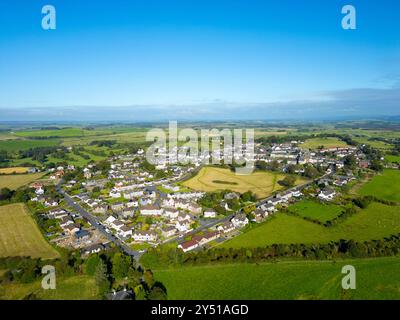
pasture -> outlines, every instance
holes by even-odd
[[[35,173],[31,174],[26,174],[4,175],[0,175],[0,189],[3,188],[8,188],[12,190],[15,190],[32,182],[36,180],[41,178],[44,174],[45,173]]]
[[[59,140],[55,139],[37,140],[13,139],[15,140],[0,140],[0,150],[4,150],[8,152],[17,152],[21,150],[27,150],[31,148],[42,147],[50,147],[59,145]]]
[[[58,252],[48,243],[44,239],[38,227],[26,208],[23,204],[10,204],[12,205],[0,206],[0,257],[23,256],[29,256],[35,258],[51,259],[59,256]]]
[[[161,270],[153,270],[155,277],[165,285],[168,291],[168,299],[172,300],[181,299],[185,300],[196,299],[204,300],[245,299],[255,300],[276,299],[302,300],[307,299],[400,299],[399,285],[400,281],[400,257],[389,257],[387,258],[340,260],[335,262],[331,261],[292,261],[273,263],[249,264],[223,264],[207,266],[192,266]],[[357,271],[357,290],[342,291],[341,284],[342,277],[341,270],[343,266],[348,264],[353,265]]]
[[[332,204],[319,202],[310,200],[304,200],[299,202],[298,202],[293,205],[289,207],[289,211],[293,212],[303,217],[315,219],[323,223],[327,221],[331,220],[337,217],[343,210],[340,206]]]
[[[379,174],[372,178],[372,180],[363,185],[357,192],[361,195],[370,195],[387,200],[392,201],[400,202],[400,170],[385,169],[383,173]]]
[[[283,179],[285,175],[277,173],[256,171],[249,175],[237,175],[228,169],[212,167],[203,167],[197,175],[182,183],[185,186],[192,189],[201,191],[210,192],[226,189],[241,193],[248,191],[252,191],[258,198],[264,198],[270,195],[274,192],[282,188],[278,183],[278,181]],[[296,183],[301,184],[304,180],[298,179]]]
[[[308,139],[302,144],[301,145],[302,148],[309,149],[317,149],[320,147],[325,148],[344,147],[348,146],[345,142],[336,138],[332,137],[328,137],[326,138],[318,138]]]
[[[325,227],[305,220],[299,217],[289,215],[282,213],[278,213],[262,224],[252,226],[249,230],[238,236],[221,244],[222,247],[231,248],[254,247],[260,247],[275,244],[308,243],[328,243],[332,241],[343,239],[362,241],[366,240],[381,239],[387,236],[400,233],[400,213],[399,206],[389,206],[378,203],[371,203],[366,209],[360,210],[355,214],[339,224],[331,227]]]
[[[32,283],[22,284],[24,283],[12,283],[3,285],[2,289],[0,289],[0,299],[5,300],[20,300],[32,293],[39,299],[46,300],[90,300],[99,298],[98,290],[93,277],[85,276],[74,276],[66,278],[56,278],[56,290],[44,290],[41,286],[41,281],[36,281]]]

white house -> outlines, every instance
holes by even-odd
[[[204,214],[204,218],[214,218],[216,217],[216,213],[215,210],[211,209],[207,209],[206,211],[205,209],[203,216]]]
[[[157,239],[157,234],[153,231],[135,231],[132,236],[135,241],[145,242],[152,241],[156,241]]]
[[[132,229],[124,225],[125,226],[123,226],[118,230],[118,234],[123,237],[126,238],[131,237],[132,235]]]
[[[199,246],[198,242],[195,240],[191,240],[187,241],[178,245],[178,249],[179,248],[183,250],[183,252],[187,252],[196,248]]]
[[[243,214],[238,214],[232,218],[231,221],[235,228],[241,228],[245,226],[249,223],[248,218]]]
[[[186,232],[190,230],[190,220],[184,220],[180,221],[177,221],[175,226],[178,231],[182,232]]]
[[[163,211],[163,209],[156,205],[145,205],[141,207],[140,212],[143,215],[161,215]]]
[[[333,199],[335,197],[336,193],[334,190],[323,190],[318,194],[318,198],[325,201],[329,201]]]

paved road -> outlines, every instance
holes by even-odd
[[[78,203],[63,190],[60,188],[61,182],[56,186],[57,193],[58,191],[64,198],[67,204],[74,209],[88,221],[89,221],[91,225],[101,232],[106,238],[112,242],[118,247],[126,254],[135,258],[135,260],[139,261],[140,257],[143,254],[139,252],[132,249],[111,233],[106,232],[105,227],[99,223],[98,218],[94,216],[87,211]]]

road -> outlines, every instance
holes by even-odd
[[[107,232],[104,226],[100,224],[98,218],[94,216],[87,211],[60,187],[62,182],[60,182],[56,187],[57,192],[59,192],[64,198],[67,204],[79,213],[83,217],[94,227],[110,241],[112,242],[126,254],[132,257],[137,261],[139,261],[140,257],[143,254],[135,250],[134,250],[128,246],[122,241],[112,234]]]

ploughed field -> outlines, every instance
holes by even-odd
[[[286,175],[278,173],[256,171],[249,175],[238,175],[228,169],[212,167],[203,167],[198,173],[198,174],[183,183],[184,186],[196,190],[210,192],[227,189],[241,193],[248,191],[252,191],[258,198],[264,198],[269,196],[275,191],[282,189],[282,186],[278,185],[278,181],[283,179]],[[300,184],[306,181],[298,178],[295,184]]]
[[[51,259],[59,256],[59,253],[48,243],[44,239],[38,227],[26,208],[23,204],[12,204],[10,205],[0,206],[0,257],[25,256],[29,256],[35,258]]]

